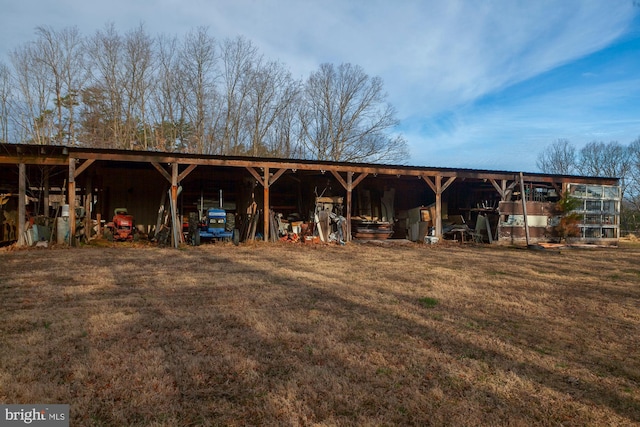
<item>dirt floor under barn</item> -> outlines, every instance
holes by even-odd
[[[615,248],[533,250],[482,245],[355,244],[332,246],[293,244],[215,244],[175,249],[123,243],[67,249],[1,250],[0,259],[0,401],[7,403],[70,403],[71,425],[95,426],[288,425],[638,425],[640,418],[640,245],[627,243]]]

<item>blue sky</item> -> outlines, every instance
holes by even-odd
[[[34,27],[44,24],[57,29],[76,25],[86,36],[112,22],[123,33],[143,24],[149,34],[183,35],[195,27],[206,26],[216,39],[242,35],[252,41],[266,57],[284,62],[296,77],[305,78],[323,62],[358,64],[369,74],[383,78],[390,103],[396,108],[401,125],[398,130],[409,143],[411,155],[406,164],[416,165],[526,171],[536,171],[536,155],[558,138],[567,138],[578,148],[591,141],[617,141],[626,145],[640,136],[640,8],[631,0],[397,0],[270,0],[113,0],[106,2],[71,0],[0,0],[0,61],[8,62],[9,51],[35,38]]]

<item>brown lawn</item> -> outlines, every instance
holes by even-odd
[[[531,426],[640,425],[640,246],[627,245],[616,249],[569,249],[540,251],[471,245],[319,246],[296,244],[206,245],[175,250],[122,243],[96,248],[0,251],[0,403],[68,403],[73,426],[320,425],[487,425]]]

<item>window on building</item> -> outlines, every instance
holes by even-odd
[[[580,205],[575,211],[581,215],[582,220],[579,225],[581,232],[582,238],[586,240],[609,239],[617,239],[619,235],[620,211],[620,186],[569,184],[568,189],[571,196],[582,201]]]

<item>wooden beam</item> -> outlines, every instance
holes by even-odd
[[[436,237],[442,238],[442,181],[442,177],[438,175],[435,178],[436,198],[435,205],[436,210],[435,231]]]
[[[499,194],[501,198],[501,201],[507,201],[510,197],[512,191],[518,183],[518,179],[514,180],[507,188],[507,179],[501,179],[501,185],[498,185],[495,179],[489,179],[490,182]]]
[[[159,163],[155,162],[151,161],[153,162],[150,162],[159,173],[170,183],[172,182],[172,178],[171,176]]]
[[[313,171],[329,171],[361,173],[365,172],[370,174],[416,176],[426,175],[433,176],[439,174],[444,177],[454,176],[458,177],[475,178],[497,177],[499,179],[504,177],[505,173],[486,171],[458,170],[448,169],[403,167],[383,165],[338,163],[311,161],[306,162],[293,159],[270,159],[231,158],[222,156],[216,157],[196,157],[188,155],[173,155],[166,153],[136,152],[118,153],[104,153],[81,149],[72,149],[73,156],[80,158],[94,158],[98,160],[124,161],[135,162],[149,162],[190,164],[241,167],[254,167],[266,164],[272,169],[279,168]],[[510,172],[507,176],[514,176]]]
[[[439,177],[440,179],[440,183],[443,176],[441,175],[436,175],[435,180],[436,180],[436,184],[434,184],[428,176],[421,176],[424,180],[434,192],[435,193],[439,192],[438,191],[437,186],[437,181]],[[445,191],[456,179],[458,177],[449,177],[446,182],[442,185],[441,186],[440,191],[441,193]]]
[[[434,193],[437,193],[437,190],[435,184],[432,182],[430,177],[428,176],[422,175],[423,180],[427,183]]]
[[[92,214],[93,188],[92,177],[90,174],[85,181],[85,215],[84,232],[87,243],[91,238]]]
[[[192,164],[191,164],[181,173],[178,176],[178,182],[180,182],[194,170],[198,165]]]
[[[0,164],[11,164],[66,165],[68,156],[83,160],[93,159],[109,161],[171,163],[237,167],[253,167],[266,164],[271,168],[313,171],[335,171],[340,173],[347,172],[419,177],[426,176],[434,177],[438,175],[468,179],[476,179],[513,180],[517,173],[505,171],[472,170],[464,169],[416,167],[403,166],[329,162],[291,159],[257,159],[240,157],[210,156],[198,157],[197,155],[116,150],[97,150],[79,147],[69,147],[68,152],[50,153],[26,153],[18,150],[9,154],[4,153],[0,155]],[[527,176],[531,182],[548,183],[578,183],[612,185],[618,185],[618,179],[614,177],[588,177],[542,174]]]
[[[421,177],[425,176],[434,177],[438,175],[445,177],[454,177],[466,179],[477,179],[512,180],[517,175],[512,172],[501,171],[471,170],[457,170],[449,168],[434,168],[365,164],[357,164],[281,159],[258,159],[218,156],[198,157],[194,155],[134,151],[136,152],[97,150],[77,147],[68,148],[69,156],[83,160],[98,160],[132,162],[161,163],[172,163],[252,168],[257,166],[266,164],[272,169],[287,169],[311,171],[334,171],[339,173],[348,172],[384,175],[409,176]],[[13,154],[0,154],[0,164],[67,165],[67,154],[45,154],[23,153],[17,152]],[[617,185],[618,179],[611,177],[593,177],[563,176],[541,174],[528,176],[531,182],[564,184],[568,183],[575,183]]]
[[[331,170],[331,172],[339,183],[342,185],[345,190],[349,191],[349,188],[347,183],[337,171]]]
[[[27,243],[25,239],[26,209],[26,166],[23,162],[18,165],[19,175],[19,183],[18,206],[18,215],[16,227],[17,239],[17,246],[25,246]]]
[[[76,178],[83,172],[92,164],[95,162],[95,159],[87,159],[78,167],[76,167],[75,172],[75,178]]]
[[[246,168],[251,174],[258,182],[258,183],[264,187],[265,184],[262,178],[253,167],[246,167]]]
[[[441,192],[447,191],[446,190],[456,179],[456,177],[449,177],[448,179],[442,187]]]
[[[70,157],[68,161],[69,167],[68,195],[69,215],[69,246],[75,246],[76,218],[75,212],[76,192],[75,172],[76,168],[76,161],[77,159]]]
[[[178,220],[177,206],[178,190],[178,163],[172,163],[171,188],[171,209],[173,238],[173,242],[174,248],[178,248],[179,242],[179,236],[181,225]]]
[[[287,170],[286,168],[281,168],[274,174],[269,179],[269,186],[270,186],[276,182]]]
[[[366,172],[362,172],[352,183],[351,185],[351,189],[353,189],[367,177],[370,174]]]
[[[149,162],[156,170],[162,174],[166,180],[173,184],[173,176],[168,173],[158,162]],[[181,172],[176,178],[176,185],[188,176],[194,169],[198,167],[198,165],[189,165],[186,169]],[[174,164],[180,165],[177,163],[172,163],[171,165],[172,169]],[[172,173],[173,175],[173,168]]]
[[[157,241],[159,232],[162,224],[162,222],[166,208],[165,207],[167,195],[169,192],[171,187],[165,184],[162,191],[160,205],[158,211],[156,226],[154,232],[154,237]]]
[[[264,177],[263,182],[267,184],[263,186],[264,190],[263,211],[263,223],[264,227],[263,234],[264,238],[262,239],[266,242],[270,241],[269,240],[269,218],[270,214],[269,210],[269,192],[270,170],[268,166],[264,168]]]
[[[347,236],[345,236],[345,241],[349,242],[352,240],[351,225],[351,212],[352,196],[352,192],[354,187],[353,182],[353,172],[347,172],[347,176],[346,187],[347,191],[346,204],[346,222]]]
[[[336,171],[330,170],[334,176],[343,187],[346,191],[346,201],[345,206],[346,210],[345,214],[346,226],[346,236],[344,236],[346,242],[352,241],[351,230],[351,215],[352,193],[354,188],[368,176],[368,173],[361,173],[354,182],[353,178],[354,172],[352,171],[348,171],[346,180]]]
[[[434,192],[436,197],[435,204],[435,210],[436,208],[435,216],[436,216],[434,225],[436,237],[441,238],[442,236],[442,193],[454,182],[457,177],[453,176],[449,177],[446,182],[442,184],[443,175],[435,175],[435,183],[430,180],[432,179],[428,176],[422,175],[423,180],[425,181]]]
[[[505,192],[504,199],[505,201],[510,200],[510,199],[512,195],[513,191],[518,184],[518,179],[516,179],[507,187]]]
[[[253,167],[245,167],[250,173],[263,187],[263,231],[264,241],[268,241],[269,237],[270,196],[270,186],[276,182],[287,170],[287,168],[281,168],[271,176],[269,165],[265,165],[263,168],[263,176],[262,178]]]
[[[502,200],[504,200],[504,198],[505,190],[497,184],[496,180],[494,179],[489,179],[489,181],[500,195]],[[506,180],[502,180],[503,185],[505,181]]]
[[[38,165],[42,165],[67,166],[67,157],[51,157],[41,156],[43,157],[32,155],[34,156],[22,156],[0,155],[0,164],[13,164],[17,165],[21,164]]]
[[[524,183],[524,179],[523,174],[524,173],[520,172],[519,177],[520,179],[521,197],[523,208],[523,212],[526,241],[528,247],[530,243],[530,236],[529,232],[528,221],[526,201]]]
[[[50,172],[49,167],[44,167],[44,183],[43,210],[43,214],[45,218],[49,218],[50,191],[50,182],[49,184]],[[54,226],[55,228],[55,223]]]

